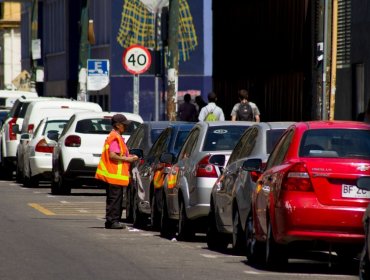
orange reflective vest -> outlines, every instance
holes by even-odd
[[[130,167],[130,162],[117,161],[110,159],[109,153],[109,149],[110,145],[114,140],[118,141],[121,152],[119,156],[128,155],[128,149],[122,138],[116,131],[112,130],[105,141],[102,153],[101,158],[96,171],[95,178],[111,184],[122,186],[128,186],[129,182],[130,175],[129,171]]]
[[[168,180],[167,183],[167,188],[170,189],[174,188],[176,186],[177,176],[179,168],[176,166],[174,167],[173,167],[171,171],[168,175],[167,180]]]
[[[163,173],[164,169],[163,167],[162,169],[158,170],[155,171],[153,179],[153,184],[155,189],[158,189],[162,187],[163,186],[165,174]]]

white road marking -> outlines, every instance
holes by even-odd
[[[309,277],[316,277],[328,279],[328,278],[339,279],[357,279],[357,277],[353,276],[353,277],[348,275],[328,274],[314,274],[306,273],[308,274],[300,273],[296,273],[270,272],[260,271],[262,272],[256,271],[242,271],[246,274],[264,276],[290,276]]]
[[[71,203],[67,201],[60,201],[60,203],[65,204]]]

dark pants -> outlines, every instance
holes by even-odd
[[[119,222],[121,219],[122,211],[123,193],[124,187],[116,185],[111,184],[107,184],[106,187],[106,222],[111,224],[115,222]]]

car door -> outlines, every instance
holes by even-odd
[[[272,152],[266,165],[266,168],[259,181],[257,187],[255,191],[255,198],[253,198],[255,204],[254,209],[254,214],[256,218],[261,230],[260,234],[266,235],[267,231],[267,221],[268,213],[266,212],[270,210],[271,191],[275,186],[279,179],[278,177],[278,171],[282,168],[281,165],[284,161],[287,152],[289,148],[293,138],[294,134],[294,128],[290,128],[282,137]]]

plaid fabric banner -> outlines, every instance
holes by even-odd
[[[149,49],[155,49],[155,31],[154,20],[155,14],[151,13],[140,0],[125,0],[123,6],[121,22],[117,37],[117,41],[124,49],[134,44],[138,44],[144,46]],[[179,58],[184,61],[188,60],[190,51],[194,50],[198,43],[196,34],[192,18],[188,4],[186,0],[180,0],[179,23]]]

